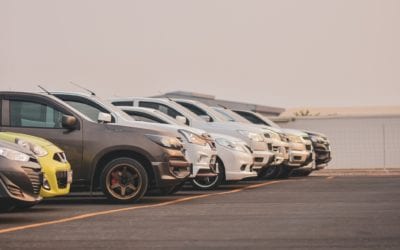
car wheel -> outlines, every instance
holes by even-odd
[[[298,177],[302,177],[309,176],[312,172],[312,170],[294,170],[293,172],[292,170],[291,176]]]
[[[258,177],[262,179],[272,179],[276,178],[280,171],[281,166],[270,166],[266,168],[261,170],[258,174]]]
[[[286,166],[283,166],[280,168],[280,172],[278,173],[277,178],[284,179],[285,179],[289,178],[293,170],[291,167]]]
[[[143,196],[147,190],[148,183],[148,179],[146,171],[144,167],[137,161],[133,159],[129,158],[118,158],[109,162],[105,167],[102,173],[101,178],[101,186],[104,193],[109,199],[115,201],[123,203],[127,203],[136,201],[143,197]]]
[[[193,179],[191,181],[193,188],[197,190],[211,190],[217,188],[225,179],[225,171],[223,163],[218,157],[216,162],[218,169],[218,175],[217,175],[213,177],[196,177]]]

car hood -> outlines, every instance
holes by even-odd
[[[294,135],[303,137],[304,136],[308,136],[308,134],[300,130],[295,129],[291,129],[281,128],[281,130],[285,133]]]
[[[12,143],[8,141],[1,139],[0,140],[0,147],[2,147],[17,151],[23,153],[27,154],[28,155],[35,158],[34,154],[29,150],[27,150],[20,146],[14,143]]]
[[[303,130],[304,132],[310,135],[314,135],[319,136],[325,138],[326,138],[328,137],[324,134],[317,132],[311,131]]]
[[[253,126],[253,125],[236,122],[209,122],[208,124],[207,122],[207,127],[211,129],[213,128],[217,129],[236,130],[245,130],[255,133],[263,134],[263,130],[261,128]]]
[[[42,138],[25,134],[20,133],[8,132],[0,132],[0,139],[4,139],[11,142],[14,142],[16,138],[18,138],[43,147],[54,146],[54,144],[47,140]]]

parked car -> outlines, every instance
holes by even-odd
[[[287,175],[290,170],[287,166],[287,164],[282,164],[288,162],[289,158],[289,144],[284,136],[281,131],[268,127],[256,125],[252,125],[258,127],[263,130],[263,134],[268,144],[272,146],[272,150],[275,155],[275,161],[267,168],[261,173],[260,177],[267,179],[271,179],[277,177],[287,177]],[[237,122],[241,123],[252,124],[239,115],[228,109],[224,107],[211,107],[216,111],[220,113],[224,117],[227,122]]]
[[[179,138],[183,143],[185,150],[185,157],[191,164],[191,173],[190,178],[194,178],[197,176],[200,178],[211,178],[217,176],[216,163],[216,158],[217,152],[215,147],[215,143],[212,137],[204,131],[195,129],[184,125],[172,124],[165,124],[153,123],[151,126],[155,128],[157,127],[163,130],[168,130],[174,133],[179,134]],[[127,116],[123,111],[117,108],[107,101],[103,100],[97,96],[81,93],[55,92],[51,93],[84,114],[94,118],[99,116],[102,113],[113,117],[110,123],[129,126],[135,126],[139,121],[131,116]],[[183,184],[178,186],[174,189],[167,192],[167,195],[178,191]]]
[[[5,212],[10,211],[15,208],[21,208],[30,207],[40,202],[41,198],[39,194],[42,183],[42,178],[41,167],[33,153],[13,143],[2,140],[0,140],[0,211]]]
[[[252,111],[235,110],[233,111],[237,113],[246,119],[250,122],[255,124],[259,124],[276,128],[281,129],[287,134],[288,134],[290,138],[296,153],[291,157],[294,159],[298,159],[299,164],[304,165],[304,166],[296,171],[300,172],[304,175],[308,175],[314,170],[324,168],[331,159],[330,154],[331,156],[329,142],[325,136],[324,144],[325,145],[318,150],[314,149],[319,146],[316,142],[317,138],[316,136],[312,142],[312,133],[319,134],[314,132],[307,132],[299,130],[293,129],[286,129],[282,128],[271,120],[264,116]],[[304,147],[303,144],[305,144],[306,150],[314,152],[310,156],[306,156],[300,153]],[[315,158],[314,164],[300,164],[304,157],[307,157],[308,161],[313,162]]]
[[[268,147],[267,143],[266,143],[262,134],[262,130],[253,127],[238,123],[230,123],[222,122],[219,120],[213,120],[209,123],[209,117],[199,116],[185,107],[170,99],[160,98],[151,98],[130,97],[126,98],[115,98],[110,101],[117,106],[129,106],[144,107],[158,110],[173,118],[184,121],[186,125],[204,130],[211,134],[221,134],[226,135],[240,139],[244,141],[248,144],[252,153],[254,163],[253,170],[259,172],[260,172],[274,161],[274,154]]]
[[[43,184],[39,195],[44,198],[66,195],[70,192],[70,185],[72,182],[72,174],[71,167],[67,160],[65,153],[59,148],[57,146],[46,140],[41,138],[24,134],[7,132],[0,132],[0,139],[15,143],[24,148],[33,152],[42,168],[43,176]]]
[[[206,176],[207,177],[197,176],[191,180],[193,186],[197,189],[207,190],[217,187],[218,185],[227,181],[239,181],[246,178],[252,177],[256,177],[257,173],[253,169],[253,161],[252,154],[248,145],[243,141],[237,138],[232,137],[220,134],[210,134],[215,139],[218,158],[217,157],[218,175],[214,177]],[[157,110],[153,109],[137,107],[126,107],[120,106],[121,109],[136,120],[148,122],[167,124],[173,124],[177,125],[186,122],[175,119]],[[204,130],[199,130],[199,133],[204,133]]]
[[[187,180],[190,174],[190,165],[182,152],[183,146],[175,133],[155,127],[149,124],[132,126],[122,126],[110,122],[114,118],[107,114],[100,113],[98,118],[86,115],[49,93],[5,92],[0,92],[0,98],[2,109],[2,115],[0,130],[13,132],[24,133],[44,138],[63,148],[71,164],[74,173],[73,188],[77,190],[93,191],[100,190],[110,199],[120,202],[130,202],[139,200],[147,191],[148,187],[169,190]]]

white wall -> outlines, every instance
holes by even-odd
[[[330,169],[357,168],[400,168],[400,115],[398,116],[357,117],[324,117],[302,118],[297,118],[293,121],[279,124],[283,127],[303,129],[320,132],[326,134],[331,142],[333,159],[329,167]]]

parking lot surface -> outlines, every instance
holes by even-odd
[[[215,191],[205,192],[185,190],[174,195],[163,197],[153,196],[144,198],[139,204],[123,205],[111,204],[101,196],[89,197],[75,195],[65,198],[50,199],[27,211],[4,214],[0,214],[0,249],[109,249],[176,248],[280,249],[400,249],[400,176],[380,176],[358,177],[336,176],[312,176],[305,178],[294,178],[278,181],[250,181],[232,185],[226,185]]]

